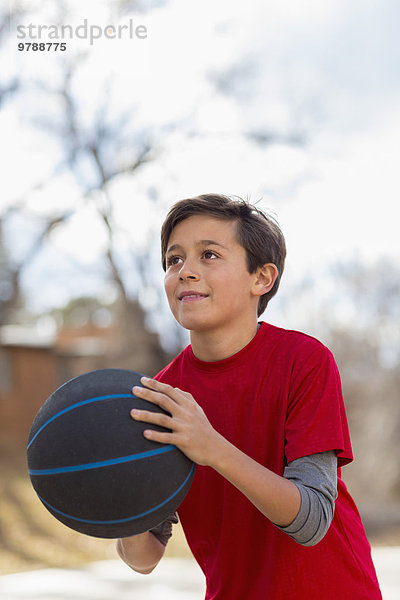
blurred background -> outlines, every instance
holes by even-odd
[[[246,197],[277,218],[287,238],[288,262],[279,293],[262,317],[270,323],[315,335],[332,349],[340,369],[356,462],[344,469],[343,476],[358,505],[370,539],[375,544],[400,545],[400,263],[399,218],[400,46],[398,36],[400,5],[394,0],[297,0],[257,0],[190,3],[184,0],[59,0],[55,3],[11,0],[0,7],[0,148],[1,154],[0,255],[0,573],[50,566],[71,566],[99,558],[115,558],[114,543],[75,534],[49,516],[32,491],[25,467],[25,444],[34,415],[50,393],[67,379],[89,370],[107,367],[128,368],[153,375],[187,344],[187,334],[178,329],[164,300],[158,231],[168,209],[178,199],[210,191]],[[26,42],[66,42],[66,50],[26,50]],[[168,549],[170,556],[189,553],[179,528]],[[97,39],[90,39],[90,26],[102,31]]]

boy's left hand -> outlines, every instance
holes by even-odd
[[[144,431],[144,435],[147,439],[157,442],[176,445],[188,458],[201,465],[209,465],[215,452],[215,443],[222,438],[209,422],[204,412],[190,393],[181,390],[155,380],[143,377],[140,382],[146,387],[135,386],[132,391],[135,396],[142,398],[157,405],[168,412],[171,416],[144,410],[132,409],[131,416],[134,420],[141,421],[161,426],[171,430],[171,432],[161,432],[150,429]]]

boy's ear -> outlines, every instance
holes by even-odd
[[[262,266],[257,268],[257,270],[255,274],[255,278],[253,286],[253,294],[257,296],[261,296],[265,294],[271,290],[278,276],[278,270],[276,266],[272,263],[267,263]]]

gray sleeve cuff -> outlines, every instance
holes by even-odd
[[[337,494],[337,459],[335,451],[328,451],[299,458],[288,464],[284,471],[284,477],[292,481],[298,487],[301,498],[301,506],[298,514],[292,523],[285,527],[277,527],[287,534],[298,543],[305,546],[312,546],[318,543],[325,535],[328,530],[334,515],[334,505]]]
[[[172,525],[178,523],[178,517],[176,513],[170,516],[170,517],[160,524],[149,530],[165,547],[169,540],[172,535]]]

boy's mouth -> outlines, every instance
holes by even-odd
[[[186,292],[181,292],[178,297],[179,301],[184,302],[192,302],[201,300],[207,297],[209,295],[194,291],[184,291]]]

